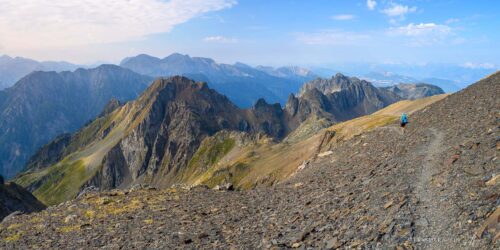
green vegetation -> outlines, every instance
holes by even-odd
[[[35,184],[43,179],[43,184],[34,191],[33,193],[39,200],[48,205],[53,205],[74,198],[78,193],[82,185],[95,175],[96,170],[88,169],[82,160],[72,162],[67,158],[59,163],[40,172],[32,172],[22,175],[15,180],[15,182],[25,187]]]
[[[235,140],[226,135],[219,136],[215,135],[204,140],[194,155],[189,162],[187,167],[184,172],[183,170],[182,179],[189,180],[195,177],[204,173],[213,165],[215,164],[222,158],[230,151],[234,148],[235,144]]]
[[[301,141],[306,139],[312,136],[321,130],[328,127],[332,125],[332,122],[327,119],[323,118],[319,118],[314,115],[309,118],[301,124],[298,128],[285,138],[284,142],[291,143]]]
[[[219,184],[227,183],[231,183],[235,184],[240,183],[242,179],[246,176],[250,169],[250,166],[247,164],[241,162],[229,167],[217,170],[212,174],[211,178],[202,183],[210,187],[213,187]]]
[[[76,151],[88,145],[102,134],[106,130],[111,130],[114,124],[113,125],[114,115],[108,115],[108,116],[96,119],[96,120],[88,125],[77,133],[76,133],[71,142],[65,150],[67,153]]]

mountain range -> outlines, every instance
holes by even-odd
[[[373,112],[401,99],[391,92],[373,87],[370,83],[338,74],[331,79],[317,80],[305,85],[317,87],[306,87],[301,95],[291,96],[283,110],[279,103],[269,104],[263,99],[259,99],[250,109],[240,109],[224,96],[211,89],[204,83],[196,82],[184,77],[175,77],[156,80],[137,100],[127,103],[108,114],[97,119],[69,137],[59,138],[42,148],[29,162],[27,171],[16,177],[16,181],[32,191],[45,202],[52,204],[72,198],[87,186],[94,186],[104,190],[147,183],[165,187],[177,183],[182,180],[190,164],[194,164],[195,153],[199,152],[201,143],[204,139],[222,131],[237,131],[242,132],[253,138],[267,137],[271,140],[281,140],[298,128],[307,120],[313,125],[318,120],[326,120],[325,124],[329,125]],[[226,137],[212,154],[230,149],[234,146],[235,139]],[[316,129],[309,129],[311,134],[323,127],[318,125]]]
[[[0,90],[11,86],[20,79],[30,73],[34,71],[56,71],[75,70],[80,66],[65,62],[61,62],[47,61],[39,62],[31,59],[19,57],[12,58],[12,57],[6,55],[0,56]]]
[[[2,224],[0,248],[27,248],[41,245],[48,248],[71,248],[82,245],[99,248],[126,248],[132,246],[143,248],[224,248],[229,247],[259,249],[282,248],[347,249],[448,249],[497,249],[500,240],[498,196],[500,182],[498,153],[500,149],[498,135],[500,129],[498,117],[500,86],[498,72],[457,93],[409,101],[400,101],[375,113],[334,125],[303,141],[291,142],[279,139],[281,128],[270,123],[278,112],[279,105],[271,105],[260,100],[251,109],[240,109],[205,84],[180,77],[156,80],[137,100],[124,105],[112,104],[102,116],[71,137],[80,138],[92,130],[90,140],[76,139],[84,146],[77,150],[67,150],[67,155],[56,164],[41,165],[14,180],[35,191],[36,196],[51,204],[60,204],[40,213],[13,216]],[[313,85],[322,89],[306,87],[296,99],[309,98],[311,90],[327,96],[344,91],[336,86],[365,86],[366,81],[346,78],[358,84],[343,84],[345,76],[337,75],[332,79],[317,80]],[[170,160],[187,159],[180,151],[197,140],[189,135],[205,135],[187,166],[170,165]],[[177,172],[179,178],[195,175],[198,180],[165,188],[155,182],[154,176],[170,177]],[[403,131],[399,126],[398,117],[403,110],[412,110],[408,126]],[[250,182],[249,190],[234,190],[233,183]],[[136,184],[153,184],[125,186],[138,173],[145,178]],[[376,89],[372,96],[382,101],[384,90]],[[364,102],[353,102],[354,107],[365,106]],[[225,109],[221,111],[216,103],[224,103]],[[368,89],[348,88],[360,93]],[[108,183],[99,190],[92,186]],[[283,118],[291,117],[285,109]],[[146,178],[149,173],[155,173],[151,179]],[[281,140],[274,147],[272,140]],[[199,111],[207,113],[205,120]],[[91,186],[82,185],[82,180]]]
[[[146,82],[151,81],[153,77],[138,74],[118,66],[103,65],[94,69],[79,69],[73,72],[64,71],[59,73],[37,71],[26,76],[13,86],[0,92],[0,110],[2,118],[0,122],[0,162],[2,166],[0,173],[10,178],[23,168],[30,156],[44,144],[54,139],[63,133],[73,132],[79,129],[87,122],[93,119],[106,108],[114,108],[126,101],[134,99],[147,87]],[[303,82],[309,79],[317,78],[311,71],[298,67],[284,67],[276,68],[259,66],[255,68],[239,63],[233,65],[219,64],[209,58],[190,57],[186,55],[174,54],[163,59],[142,55],[123,60],[122,65],[148,75],[164,75],[181,74],[208,82],[209,86],[223,93],[237,106],[260,107],[262,103],[279,103],[295,116],[288,117],[282,133],[286,134],[300,126],[299,134],[306,135],[331,124],[375,111],[401,97],[392,95],[391,99],[387,99],[388,91],[377,89],[370,85],[361,86],[359,79],[345,79],[339,76],[334,79],[353,82],[352,88],[368,90],[365,92],[357,92],[353,89],[347,94],[311,91],[307,99],[301,101],[291,94],[299,92]],[[349,109],[346,104],[350,105],[366,97],[371,99],[370,93],[385,100],[379,103],[361,104],[355,109]],[[348,88],[349,84],[341,86],[334,82],[337,90]],[[105,107],[113,98],[117,99],[109,107]],[[30,124],[25,127],[20,124]],[[381,96],[382,91],[386,97]]]
[[[103,65],[94,69],[78,69],[73,72],[65,71],[58,73],[53,71],[49,72],[36,71],[25,76],[12,87],[0,91],[0,158],[1,174],[8,178],[14,175],[23,168],[30,156],[41,146],[52,140],[60,134],[73,132],[97,116],[111,99],[115,98],[123,102],[136,98],[149,84],[152,79],[114,65]]]
[[[456,64],[438,63],[405,63],[389,62],[387,63],[337,63],[323,64],[321,67],[313,66],[308,67],[313,71],[323,77],[327,77],[339,72],[349,75],[355,75],[370,81],[377,85],[377,81],[381,81],[382,84],[417,83],[427,83],[436,85],[440,87],[448,93],[452,93],[462,89],[490,74],[494,73],[498,70],[498,66],[492,65],[485,67],[479,67],[473,64],[464,64],[460,65]],[[411,79],[411,83],[406,81]],[[427,81],[430,79],[432,82]]]
[[[316,75],[306,69],[298,67],[288,67],[274,68],[261,66],[254,68],[248,65],[241,63],[236,63],[232,65],[226,64],[220,64],[209,58],[195,57],[175,53],[162,59],[143,54],[133,57],[125,58],[120,64],[120,66],[130,69],[138,73],[154,77],[166,77],[178,75],[182,75],[198,81],[204,81],[208,83],[210,87],[227,96],[232,102],[241,107],[251,107],[259,98],[263,98],[267,101],[273,103],[277,102],[283,105],[287,100],[289,93],[296,93],[304,82],[314,79]]]
[[[397,74],[390,72],[371,72],[364,75],[361,78],[371,82],[376,86],[381,87],[389,87],[394,86],[400,84],[430,84],[436,86],[440,88],[444,91],[448,93],[452,93],[460,90],[459,83],[455,81],[437,78],[427,78],[417,79],[413,77],[402,75]]]

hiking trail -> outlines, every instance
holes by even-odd
[[[416,194],[418,201],[418,205],[416,209],[417,216],[416,221],[416,241],[422,249],[459,249],[454,240],[454,236],[450,234],[449,226],[448,224],[453,222],[452,211],[449,200],[441,195],[438,187],[433,182],[433,177],[439,173],[440,167],[440,160],[439,156],[444,150],[443,145],[444,133],[434,128],[430,128],[431,140],[427,147],[424,148],[421,153],[425,155],[421,168],[420,174],[416,180]]]

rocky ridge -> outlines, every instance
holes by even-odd
[[[196,83],[184,77],[176,77],[158,80],[135,101],[119,107],[119,103],[111,102],[112,112],[99,118],[70,137],[63,137],[42,148],[29,162],[28,171],[18,176],[15,180],[32,191],[46,203],[53,204],[72,198],[83,188],[95,185],[103,190],[115,188],[125,188],[138,183],[146,183],[164,187],[177,183],[185,173],[185,168],[189,165],[204,139],[221,131],[240,131],[251,134],[261,133],[276,140],[282,140],[300,125],[305,133],[300,133],[300,137],[304,138],[329,125],[355,117],[371,113],[399,99],[385,94],[368,83],[354,80],[338,75],[343,82],[341,91],[325,95],[315,88],[307,91],[299,98],[292,96],[284,110],[279,104],[268,104],[264,99],[260,99],[249,109],[239,109],[224,96],[209,88],[206,83]],[[222,142],[221,147],[232,145],[230,140]],[[324,119],[323,123],[316,123],[317,119]],[[58,189],[57,196],[53,194],[54,189]],[[61,183],[66,183],[64,188],[60,188]],[[75,181],[68,182],[73,177]],[[302,123],[308,119],[308,123]]]
[[[316,129],[300,128],[303,130],[310,130],[309,134],[313,134],[321,129],[329,126],[335,123],[348,120],[365,115],[370,114],[402,99],[398,96],[391,92],[386,90],[377,88],[368,82],[354,77],[348,77],[339,73],[330,79],[326,79],[318,78],[304,84],[297,96],[290,95],[285,108],[287,112],[293,115],[291,123],[297,126],[310,125],[318,127]],[[313,117],[313,121],[303,122]],[[317,126],[319,124],[324,124],[321,126]]]

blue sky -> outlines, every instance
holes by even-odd
[[[232,63],[239,61],[255,65],[324,65],[332,63],[350,63],[354,62],[422,64],[427,63],[448,63],[470,67],[497,68],[500,63],[500,34],[499,1],[410,0],[304,0],[300,1],[274,0],[173,0],[169,1],[151,0],[110,0],[106,1],[90,0],[69,3],[63,0],[41,1],[44,5],[27,0],[0,0],[0,31],[0,54],[29,57],[41,60],[66,60],[78,63],[90,63],[98,61],[118,62],[124,57],[144,53],[162,57],[174,52],[196,56],[211,57],[221,62]],[[27,17],[19,23],[19,15]]]

